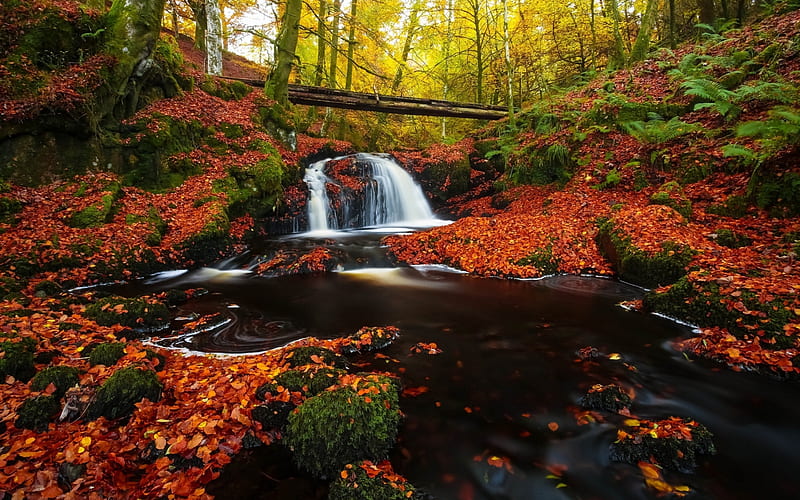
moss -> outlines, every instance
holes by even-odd
[[[611,262],[620,278],[635,284],[649,288],[653,288],[673,283],[686,274],[686,268],[695,253],[691,248],[669,241],[662,244],[662,250],[654,255],[650,255],[634,246],[631,242],[621,231],[617,230],[612,221],[606,221],[600,226],[596,240],[601,253]]]
[[[690,472],[697,467],[697,460],[700,455],[711,455],[716,453],[716,448],[713,442],[713,436],[704,425],[698,424],[691,429],[691,439],[681,439],[677,437],[653,437],[649,435],[639,436],[635,439],[619,440],[611,444],[610,457],[612,461],[636,464],[641,461],[648,461],[654,459],[658,465],[670,469],[685,472]]]
[[[83,228],[98,227],[110,221],[113,217],[117,202],[124,194],[119,183],[112,182],[104,189],[107,193],[102,196],[100,205],[91,205],[69,217],[66,222],[70,227],[79,228]]]
[[[207,75],[200,87],[203,91],[207,93],[228,101],[235,100],[240,100],[252,92],[253,88],[243,82],[237,81],[225,81]]]
[[[321,347],[313,346],[307,346],[292,349],[287,352],[286,359],[293,368],[311,364],[317,364],[314,358],[319,358],[322,363],[346,370],[349,367],[346,359],[332,351]]]
[[[53,366],[45,369],[36,374],[31,381],[30,386],[32,391],[43,391],[52,383],[56,388],[54,395],[60,399],[66,392],[70,388],[79,383],[79,369],[67,366]]]
[[[349,356],[361,353],[372,352],[386,348],[394,342],[399,336],[400,332],[398,328],[389,326],[390,327],[363,327],[353,334],[348,337],[348,343],[341,346],[341,353]]]
[[[543,275],[548,275],[558,273],[559,263],[559,259],[554,257],[551,243],[545,247],[537,249],[533,251],[525,257],[515,262],[516,265],[523,266],[533,266]]]
[[[734,218],[741,218],[747,215],[747,212],[749,204],[746,197],[735,195],[729,197],[724,201],[722,203],[709,205],[706,209],[707,213],[719,215]]]
[[[800,215],[800,174],[792,172],[778,174],[768,174],[762,175],[751,181],[751,189],[756,205],[761,208],[768,210],[772,217],[790,217]]]
[[[0,223],[12,224],[16,221],[15,215],[22,211],[23,206],[21,202],[13,198],[3,196],[5,197],[0,197]]]
[[[58,399],[54,396],[37,396],[26,399],[17,410],[18,416],[15,422],[15,427],[29,429],[38,432],[46,431],[50,422],[58,415],[61,409]]]
[[[650,203],[656,205],[663,205],[671,207],[683,216],[687,220],[691,218],[692,212],[692,206],[691,202],[685,195],[677,182],[672,181],[664,184],[650,197]]]
[[[645,310],[660,313],[692,323],[702,327],[718,326],[726,328],[734,335],[741,338],[760,330],[764,332],[764,339],[774,339],[773,347],[778,348],[792,347],[793,339],[784,334],[783,328],[792,318],[793,312],[788,309],[784,303],[788,297],[779,297],[770,302],[762,303],[753,292],[744,291],[738,298],[747,310],[762,313],[756,315],[743,313],[725,304],[732,298],[721,296],[717,283],[707,282],[692,283],[685,276],[667,290],[660,292],[651,291],[644,296],[643,303]],[[769,347],[770,343],[763,346]]]
[[[265,143],[262,151],[269,157],[252,165],[231,167],[228,171],[228,177],[215,181],[213,186],[216,192],[225,192],[228,201],[227,214],[230,218],[235,218],[245,213],[249,213],[255,217],[261,217],[274,213],[283,199],[283,180],[287,168],[283,163],[279,154],[273,147]]]
[[[48,280],[43,280],[35,285],[34,289],[38,296],[40,294],[46,296],[55,296],[63,292],[62,286],[52,281]]]
[[[145,349],[145,357],[150,363],[153,368],[156,372],[160,372],[164,369],[166,361],[166,357],[160,353],[150,349]]]
[[[295,463],[317,476],[331,476],[338,473],[349,463],[356,463],[366,459],[371,460],[384,459],[395,442],[400,416],[398,393],[392,384],[383,377],[374,376],[372,380],[362,379],[355,389],[349,386],[323,392],[308,399],[290,415],[284,439],[286,445],[293,450]]]
[[[102,343],[93,348],[89,354],[89,362],[91,366],[99,365],[112,366],[116,364],[125,354],[124,350],[126,345],[125,343],[117,342],[110,342],[106,343]]]
[[[613,384],[605,386],[597,385],[593,387],[581,398],[580,403],[582,407],[594,410],[604,410],[610,412],[617,413],[626,408],[630,408],[631,404],[631,399],[629,395],[623,391],[621,387]]]
[[[315,371],[290,370],[282,373],[275,378],[275,382],[290,391],[295,392],[302,392],[308,395],[315,395],[336,384],[341,376],[346,373],[344,370],[332,368],[322,368]]]
[[[554,184],[563,185],[571,178],[571,171],[576,163],[569,148],[562,144],[555,143],[542,147],[531,147],[524,149],[520,155],[509,162],[513,164],[507,171],[507,176],[512,183],[520,184],[541,185]]]
[[[327,500],[405,500],[418,497],[414,496],[416,489],[409,483],[396,483],[389,480],[381,474],[371,476],[362,467],[352,464],[347,464],[341,474],[331,484]]]
[[[143,331],[153,331],[163,329],[168,325],[169,313],[167,306],[162,302],[148,298],[126,298],[113,296],[100,299],[94,304],[88,306],[85,312],[86,316],[94,320],[100,325],[105,326],[120,325]]]
[[[728,229],[723,228],[716,231],[716,244],[730,248],[739,248],[751,245],[752,241],[749,237]]]
[[[35,374],[34,359],[34,355],[36,344],[34,340],[29,338],[24,338],[18,341],[6,341],[0,342],[0,354],[0,381],[5,381],[6,377],[11,376],[18,380],[27,381]]]
[[[102,384],[88,410],[90,420],[102,416],[112,420],[130,415],[135,410],[135,404],[144,399],[148,399],[154,402],[159,400],[163,387],[154,371],[131,366],[119,370],[114,373]]]
[[[462,194],[468,191],[470,187],[470,173],[471,167],[469,157],[466,153],[451,161],[433,161],[426,166],[419,176],[419,181],[427,191],[440,201]]]
[[[611,169],[606,175],[604,181],[591,187],[599,190],[610,189],[616,187],[622,180],[622,176],[617,169]]]

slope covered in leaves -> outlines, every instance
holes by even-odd
[[[493,194],[485,197],[485,187],[476,188],[477,198],[459,198],[453,211],[469,216],[427,232],[387,238],[390,250],[399,260],[413,264],[441,262],[479,275],[530,278],[556,273],[614,274],[657,289],[648,292],[643,307],[703,326],[697,337],[678,342],[677,347],[691,354],[721,361],[736,369],[755,369],[781,376],[800,374],[800,270],[796,264],[800,238],[800,171],[797,166],[800,125],[796,40],[800,12],[792,12],[740,30],[708,35],[704,43],[658,52],[654,57],[629,69],[608,74],[558,98],[553,98],[517,115],[515,129],[506,123],[485,133],[484,141],[493,145],[486,158],[504,158],[505,172],[494,184]],[[669,279],[655,276],[651,285],[643,277],[664,268],[670,268]]]

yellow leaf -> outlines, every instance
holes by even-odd
[[[607,357],[611,360],[619,360],[621,359],[621,355],[618,353],[612,353]]]
[[[86,447],[90,446],[90,445],[92,441],[91,437],[87,436],[86,436],[82,438],[80,442],[81,446]]]
[[[640,421],[635,419],[627,419],[624,421],[624,425],[632,427],[636,427],[640,426]]]

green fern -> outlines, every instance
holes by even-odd
[[[694,105],[694,110],[709,109],[715,111],[728,120],[737,117],[741,112],[741,108],[734,103],[736,94],[732,91],[727,89],[721,84],[715,81],[703,78],[692,78],[685,81],[681,84],[685,94],[693,96],[699,101]]]
[[[666,143],[686,134],[694,132],[700,129],[699,125],[682,122],[678,117],[674,117],[668,121],[664,121],[660,116],[653,114],[649,121],[639,121],[627,122],[622,125],[624,130],[638,140],[647,144],[658,145]]]

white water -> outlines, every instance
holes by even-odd
[[[390,158],[364,153],[355,156],[361,162],[368,163],[364,173],[368,178],[363,205],[363,213],[348,217],[353,209],[343,200],[342,215],[343,221],[337,220],[337,214],[332,211],[326,185],[334,182],[323,173],[330,159],[318,161],[307,168],[303,179],[309,187],[308,213],[310,233],[324,234],[332,230],[349,229],[347,220],[353,218],[360,221],[359,226],[366,227],[392,225],[396,226],[429,227],[447,223],[435,217],[421,188],[406,171]]]

